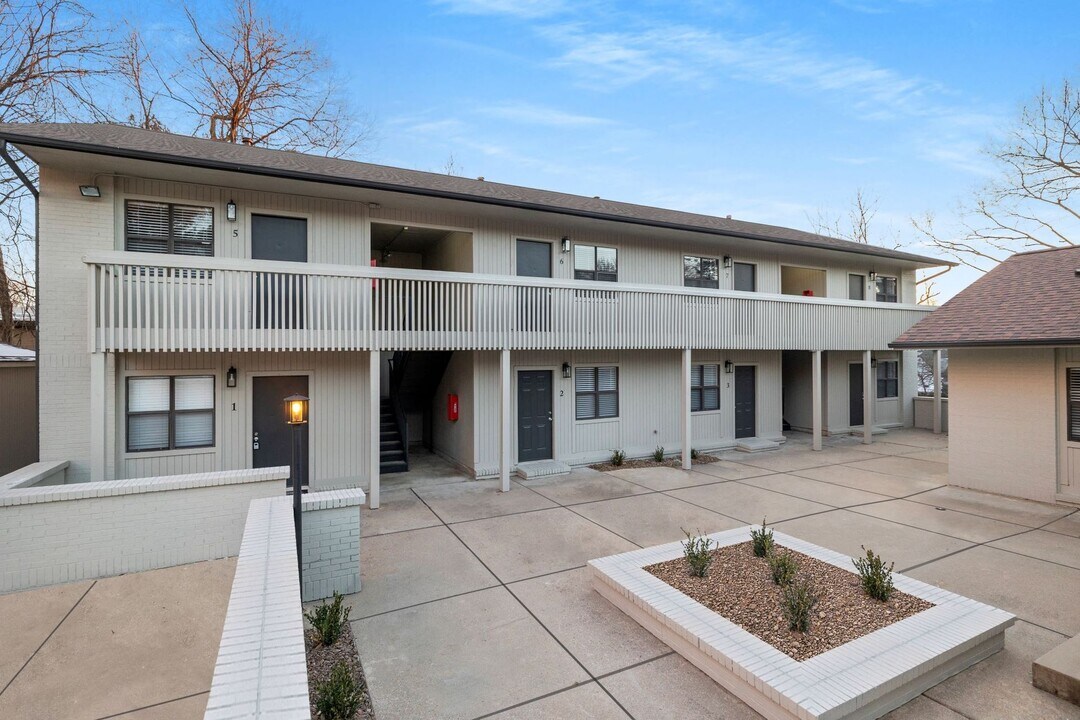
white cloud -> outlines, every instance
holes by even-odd
[[[547,17],[563,12],[566,8],[565,0],[435,0],[436,4],[444,7],[449,11],[454,13],[476,15],[504,15],[521,18],[531,19]]]
[[[507,102],[479,109],[480,113],[516,123],[566,128],[578,127],[603,126],[614,124],[611,120],[593,116],[571,113],[553,108],[525,102]]]

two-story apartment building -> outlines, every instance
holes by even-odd
[[[309,482],[318,487],[362,485],[376,507],[380,474],[404,467],[410,442],[422,442],[475,477],[508,477],[531,463],[581,464],[606,459],[616,447],[632,456],[667,450],[771,447],[790,428],[822,434],[860,432],[868,443],[875,428],[910,425],[916,382],[914,353],[889,350],[889,343],[930,310],[916,304],[916,270],[945,264],[940,260],[778,227],[455,177],[106,125],[0,125],[0,135],[39,165],[40,458],[70,460],[75,479],[108,479],[289,464],[282,398],[297,391],[311,397]]]

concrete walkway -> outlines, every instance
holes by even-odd
[[[206,705],[236,561],[228,559],[0,595],[0,718],[39,718],[85,720],[116,718],[130,720],[201,719]]]
[[[576,471],[570,476],[515,483],[511,493],[497,493],[495,481],[437,484],[385,492],[382,509],[365,514],[362,547],[363,592],[349,597],[352,625],[379,719],[397,718],[753,718],[757,715],[590,590],[583,565],[591,558],[683,538],[681,528],[711,532],[762,521],[817,544],[854,555],[863,543],[896,562],[898,571],[1009,610],[1021,619],[1008,632],[1005,650],[941,684],[889,715],[892,719],[1080,718],[1080,709],[1030,686],[1031,660],[1080,631],[1080,516],[1072,508],[1019,501],[946,487],[947,438],[922,431],[900,429],[863,446],[850,437],[829,438],[824,452],[811,452],[806,437],[794,436],[781,451],[752,455],[731,452],[721,462],[685,471],[663,468],[610,472]]]

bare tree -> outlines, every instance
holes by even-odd
[[[193,33],[195,49],[170,82],[170,97],[199,118],[197,131],[218,140],[318,152],[333,156],[348,155],[369,138],[371,127],[365,116],[349,111],[328,61],[319,55],[308,42],[280,31],[267,17],[257,13],[252,0],[235,0],[227,27],[211,28],[188,7],[184,10]]]
[[[457,161],[454,154],[450,152],[444,164],[443,171],[446,175],[455,176],[464,176],[464,168]]]
[[[168,129],[155,110],[155,105],[163,97],[166,86],[154,59],[146,46],[141,34],[137,28],[131,27],[123,41],[117,59],[117,75],[126,92],[128,102],[134,106],[128,114],[127,124],[144,129],[158,131],[167,131]]]
[[[987,152],[1001,171],[999,177],[979,190],[970,203],[962,207],[959,230],[954,233],[940,232],[930,214],[913,220],[913,225],[937,247],[961,263],[984,272],[1015,252],[1074,245],[1080,226],[1080,199],[1072,197],[1080,190],[1080,91],[1066,79],[1056,92],[1045,88],[1024,108],[1006,140]]]
[[[858,188],[851,201],[846,218],[819,210],[816,217],[807,216],[814,232],[855,242],[884,246],[896,249],[903,245],[897,232],[893,231],[889,234],[880,234],[880,225],[874,222],[878,212],[879,198],[869,198],[862,188]]]

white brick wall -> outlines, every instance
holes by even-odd
[[[4,592],[232,556],[238,552],[248,505],[255,498],[281,496],[288,467],[254,470],[9,489],[0,493],[0,592]]]
[[[298,578],[291,501],[288,497],[255,500],[251,502],[235,573],[210,693],[204,718],[211,720],[271,717],[282,720],[310,720],[303,619]]]
[[[361,509],[367,498],[361,489],[346,489],[307,494],[302,498],[303,602],[331,597],[335,591],[344,595],[360,591],[360,535]]]

